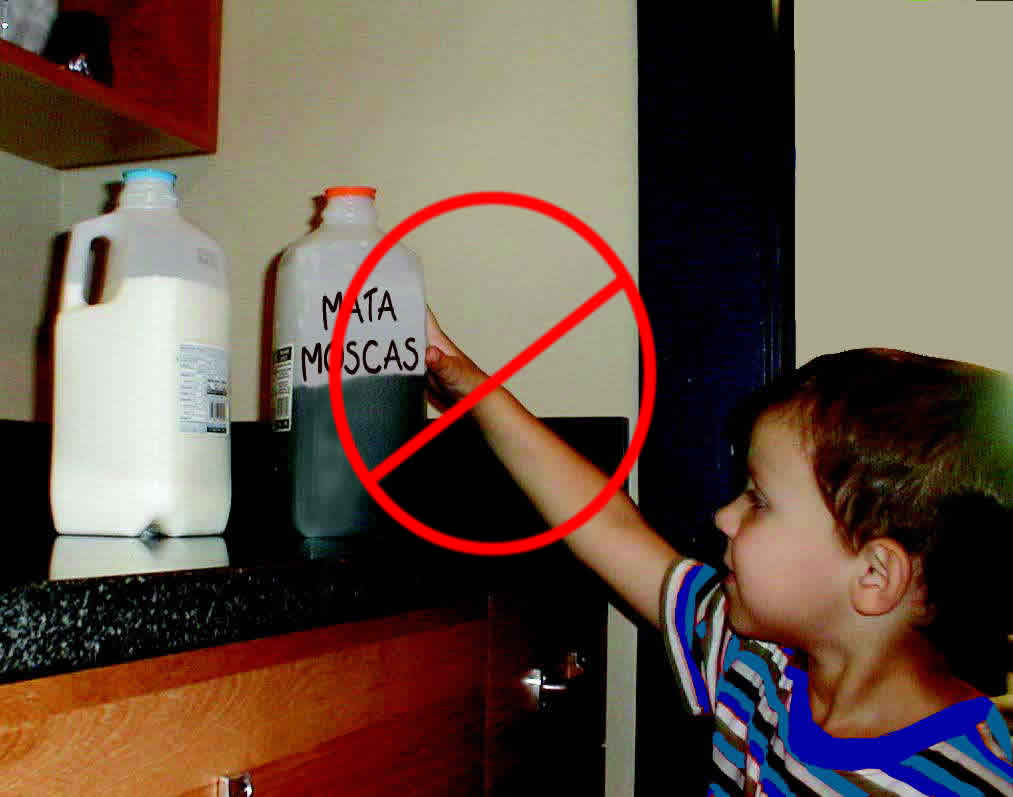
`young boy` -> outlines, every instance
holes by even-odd
[[[711,788],[712,794],[927,795],[1013,795],[1013,756],[1008,728],[991,700],[954,674],[974,654],[980,636],[1011,626],[1007,601],[989,605],[976,576],[992,554],[990,539],[1009,546],[1013,508],[1013,394],[1002,374],[963,364],[887,350],[861,350],[817,359],[767,393],[752,426],[745,492],[715,514],[715,524],[728,538],[724,573],[682,557],[649,528],[626,496],[618,495],[593,519],[565,539],[571,550],[662,631],[689,709],[715,715]],[[489,444],[544,517],[553,526],[567,520],[601,490],[607,478],[557,438],[503,388],[498,388],[472,410]],[[447,338],[430,314],[427,356],[430,401],[441,411],[480,385],[487,376]]]

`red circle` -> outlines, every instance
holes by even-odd
[[[353,306],[368,277],[378,263],[405,235],[435,217],[466,207],[495,204],[524,208],[542,214],[567,226],[592,246],[613,270],[632,307],[639,328],[643,363],[643,387],[638,419],[630,445],[616,472],[590,503],[561,525],[530,537],[507,541],[487,542],[468,540],[445,534],[424,524],[397,505],[380,486],[359,453],[347,420],[341,387],[340,368],[329,371],[329,384],[333,416],[342,446],[350,464],[367,491],[390,515],[408,530],[437,545],[460,552],[482,555],[504,555],[528,552],[556,542],[592,518],[620,488],[633,466],[644,444],[653,410],[656,390],[656,361],[653,337],[646,311],[634,281],[622,262],[604,240],[587,225],[566,211],[545,201],[522,194],[506,192],[475,192],[451,197],[432,204],[416,212],[397,225],[382,238],[363,261],[347,288],[337,316],[331,350],[341,351]]]

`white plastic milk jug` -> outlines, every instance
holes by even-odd
[[[220,245],[181,217],[173,174],[149,169],[127,170],[116,210],[72,227],[55,331],[53,444],[50,495],[55,529],[62,534],[137,535],[150,531],[172,536],[216,534],[225,530],[231,502],[229,403],[229,302],[225,258]],[[90,304],[85,300],[92,283],[88,256],[93,239],[108,239],[109,253],[100,301]]]
[[[425,417],[425,301],[421,263],[411,251],[398,243],[378,263],[355,300],[343,347],[331,350],[336,318],[347,288],[365,257],[383,236],[377,225],[373,188],[364,187],[328,187],[320,226],[287,248],[278,267],[273,338],[273,428],[278,435],[282,474],[291,488],[291,515],[294,526],[306,537],[344,536],[370,530],[382,514],[351,468],[338,437],[329,392],[329,372],[340,368],[347,421],[366,465],[373,468],[423,428]]]

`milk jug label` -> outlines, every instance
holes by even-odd
[[[228,354],[224,348],[191,343],[180,344],[178,358],[179,376],[180,431],[194,433],[227,434],[229,425],[228,391],[229,379]]]
[[[288,344],[273,351],[272,370],[273,431],[287,431],[291,430],[292,406],[293,374],[293,353],[295,348],[294,344]]]

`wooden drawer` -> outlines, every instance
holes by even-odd
[[[482,792],[484,697],[488,635],[484,613],[467,608],[412,613],[87,671],[0,686],[0,794],[135,795],[214,795],[218,775],[251,771],[257,795],[470,795]]]

